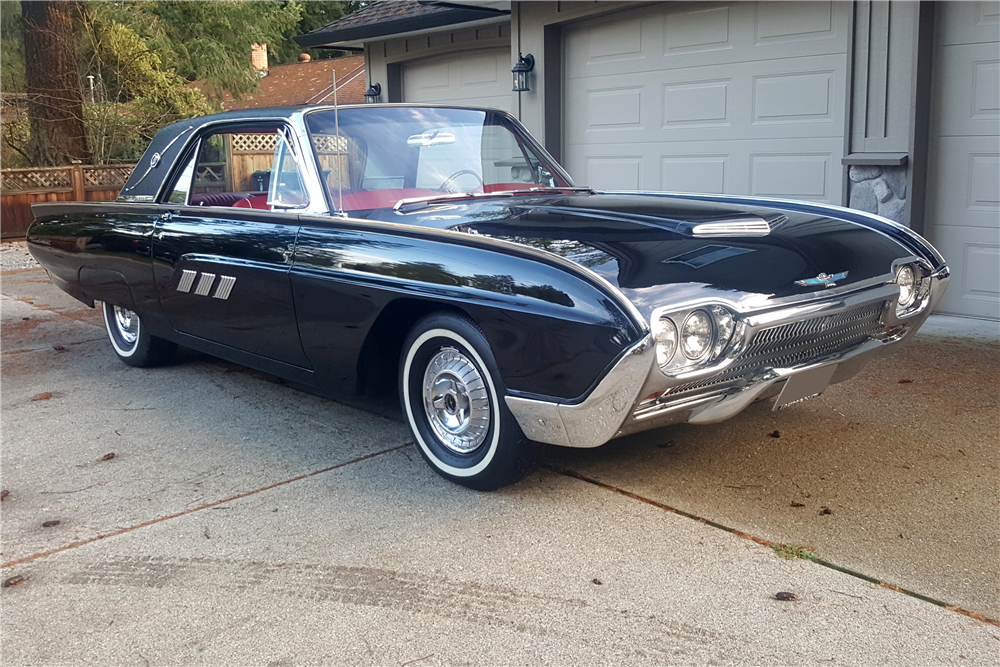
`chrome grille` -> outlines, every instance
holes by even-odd
[[[764,329],[757,332],[732,365],[720,374],[673,388],[662,397],[661,402],[670,401],[682,393],[744,379],[748,381],[766,370],[774,368],[789,368],[809,364],[831,354],[848,350],[873,338],[882,331],[881,317],[887,301],[882,300],[864,304],[838,314],[818,317]]]

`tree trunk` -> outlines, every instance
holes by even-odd
[[[29,153],[35,166],[52,166],[69,164],[74,161],[90,162],[91,156],[87,143],[83,120],[82,95],[76,69],[73,28],[73,13],[76,3],[58,0],[21,2],[25,55],[28,110],[30,129]]]

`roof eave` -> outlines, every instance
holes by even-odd
[[[355,48],[367,41],[379,41],[402,34],[447,27],[463,23],[469,23],[506,16],[510,13],[495,10],[449,8],[449,11],[411,17],[405,17],[383,21],[373,24],[338,30],[327,30],[321,29],[293,38],[296,43],[305,48],[318,48],[322,47],[344,49]]]

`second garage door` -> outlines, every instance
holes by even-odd
[[[565,164],[578,183],[604,189],[631,189],[766,195],[841,204],[843,139],[850,3],[811,2],[791,3],[686,3],[643,9],[573,26],[564,31],[566,111],[564,120]]]
[[[403,85],[403,100],[407,102],[452,104],[463,106],[477,106],[497,108],[509,111],[511,107],[510,48],[475,50],[412,62],[404,65],[402,73]]]

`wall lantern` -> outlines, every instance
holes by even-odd
[[[369,104],[374,104],[378,102],[378,99],[381,94],[381,85],[378,83],[372,83],[365,92],[365,101]]]
[[[526,92],[530,90],[528,84],[528,73],[533,70],[535,62],[534,58],[531,54],[523,55],[519,54],[519,59],[511,71],[513,75],[513,92]]]

